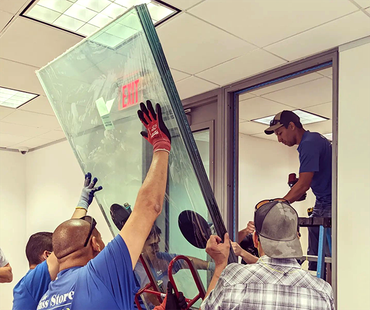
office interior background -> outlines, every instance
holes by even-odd
[[[197,143],[220,209],[227,227],[233,231],[244,228],[248,221],[253,219],[253,207],[259,200],[283,196],[289,189],[287,184],[289,172],[298,174],[298,153],[295,147],[289,148],[278,143],[274,135],[268,136],[262,132],[267,126],[257,121],[285,109],[306,111],[323,118],[303,126],[308,130],[320,132],[333,141],[333,191],[335,195],[333,206],[333,283],[338,309],[369,309],[370,305],[367,295],[370,288],[370,271],[367,267],[370,255],[370,204],[367,196],[370,184],[370,148],[368,140],[370,107],[370,0],[283,0],[279,1],[225,0],[168,0],[163,1],[176,9],[176,14],[155,26]],[[39,69],[82,40],[81,29],[85,24],[73,23],[66,26],[56,22],[62,13],[46,6],[46,1],[0,0],[0,87],[30,93],[38,96],[16,109],[0,106],[0,245],[13,267],[14,281],[0,286],[0,309],[11,309],[13,287],[28,269],[25,253],[25,244],[31,234],[40,231],[53,231],[59,223],[70,217],[79,197],[83,178],[80,168],[35,73]],[[95,201],[88,211],[96,218],[105,243],[113,238]],[[25,16],[36,4],[41,7],[40,11],[54,11],[54,25]],[[309,191],[307,200],[293,204],[301,216],[306,216],[307,208],[314,205],[314,196]],[[107,7],[113,4],[122,12],[136,1],[101,0]],[[302,247],[307,248],[307,233],[302,229]],[[64,0],[69,6],[90,1]],[[106,13],[106,23],[116,16]],[[20,154],[19,149],[28,148],[27,154]],[[234,194],[229,190],[235,182]]]

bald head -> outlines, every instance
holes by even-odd
[[[85,241],[89,233],[90,225],[87,221],[79,219],[72,219],[64,222],[57,227],[53,234],[53,238],[52,240],[54,253],[58,259],[62,258],[78,250],[83,250]]]

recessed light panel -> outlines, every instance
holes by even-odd
[[[302,125],[305,125],[314,123],[328,120],[328,118],[314,114],[313,114],[299,109],[292,111],[300,117],[300,122],[301,120]],[[262,124],[269,125],[271,120],[273,119],[275,115],[271,115],[265,117],[252,120],[251,121],[257,122]]]
[[[39,95],[24,92],[5,88],[0,87],[0,106],[8,107],[13,108],[17,108],[22,105],[38,96]]]
[[[124,13],[132,6],[145,3],[148,4],[148,9],[151,15],[153,23],[156,24],[165,20],[177,13],[178,11],[162,2],[157,2],[154,0],[37,0],[33,5],[28,8],[22,15],[75,33],[84,36],[88,36],[109,23],[114,19]]]

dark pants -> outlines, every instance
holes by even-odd
[[[318,256],[319,231],[319,227],[308,227],[308,246],[307,255],[313,255]],[[316,201],[315,206],[313,212],[310,217],[331,217],[331,199],[328,201],[320,202]],[[313,262],[309,261],[309,265],[308,269],[317,271],[317,262]],[[330,257],[330,251],[326,242],[325,244],[325,256]],[[326,236],[324,236],[325,240],[326,241]]]

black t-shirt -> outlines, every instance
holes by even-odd
[[[257,257],[259,257],[258,251],[257,248],[254,247],[253,240],[253,234],[250,234],[246,236],[240,243],[241,248],[242,248],[249,253]],[[242,260],[242,264],[247,264],[243,259]]]

